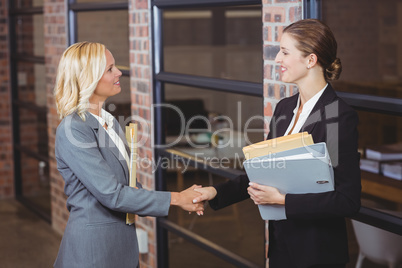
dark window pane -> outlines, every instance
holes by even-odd
[[[27,62],[18,62],[17,67],[18,96],[18,100],[25,102],[28,102],[34,105],[39,107],[46,108],[46,103],[47,99],[46,97],[45,74],[45,66],[42,64],[38,64]]]
[[[263,99],[259,97],[246,96],[246,95],[221,92],[171,84],[165,84],[165,103],[163,108],[163,112],[165,123],[164,128],[167,138],[166,142],[173,146],[181,133],[180,141],[187,143],[189,135],[204,132],[216,132],[223,136],[233,134],[232,138],[239,136],[242,140],[239,148],[243,145],[263,140],[264,123],[263,120]],[[201,133],[200,141],[204,134]],[[226,129],[226,131],[221,130]]]
[[[78,41],[89,41],[102,43],[110,50],[114,57],[116,62],[116,65],[129,66],[129,51],[128,28],[128,10],[118,11],[81,12],[77,13],[78,37]]]
[[[338,43],[338,56],[341,60],[343,69],[340,79],[340,83],[336,84],[336,90],[383,96],[402,98],[401,92],[402,78],[402,25],[400,22],[400,16],[402,8],[402,0],[382,1],[370,1],[358,0],[354,1],[342,0],[336,1],[322,1],[322,16],[324,21],[330,26],[334,33]],[[348,14],[353,10],[353,16]]]
[[[47,122],[46,109],[37,109],[34,107],[25,107],[19,109],[19,122],[18,120],[20,131],[20,142],[21,150],[27,150],[33,153],[37,157],[44,159],[48,158],[48,145]]]
[[[26,62],[18,62],[17,67],[18,70],[17,74],[19,107],[19,117],[18,121],[20,130],[20,146],[44,157],[48,157],[48,146],[47,123],[46,110],[47,112],[47,99],[45,83],[45,65]]]
[[[43,6],[44,0],[12,0],[9,2],[13,2],[15,8],[25,8],[36,7]]]
[[[49,168],[48,163],[29,156],[28,154],[22,153],[21,156],[21,166],[22,188],[22,193],[23,197],[29,200],[31,204],[35,206],[45,213],[45,214],[50,215],[51,207],[50,197],[49,174]]]
[[[16,28],[17,50],[18,54],[33,56],[44,56],[44,32],[43,15],[34,15],[16,16]]]
[[[364,148],[371,145],[377,145],[395,143],[402,143],[402,117],[382,114],[372,112],[358,111],[359,119],[359,147]]]
[[[166,10],[163,14],[164,71],[228,79],[256,82],[262,82],[262,30],[261,6],[252,7],[222,7],[210,8]]]
[[[391,177],[397,175],[401,177],[402,173],[389,172],[389,162],[382,162],[371,158],[366,152],[367,148],[374,149],[373,146],[402,143],[402,117],[381,114],[369,112],[359,111],[359,144],[362,154],[361,166],[362,172],[362,204],[369,207],[379,209],[402,217],[402,209],[400,205],[402,202],[402,181]],[[400,162],[396,161],[391,164]],[[388,167],[383,166],[388,164]]]
[[[216,211],[207,206],[204,212],[204,216],[200,217],[194,213],[190,214],[180,209],[172,207],[169,213],[168,219],[173,222],[218,245],[256,264],[260,267],[264,267],[265,260],[264,255],[264,239],[265,223],[261,218],[258,208],[250,199],[244,201]],[[200,250],[197,246],[169,232],[169,267],[190,267],[195,268],[214,267],[225,268],[234,267],[233,265],[223,260],[204,250]],[[204,185],[217,184],[225,181],[225,178],[212,175],[202,171],[190,168],[182,174],[174,172],[169,172],[167,180],[167,191],[179,191],[195,184]]]
[[[107,3],[112,2],[126,2],[128,1],[116,0],[76,0],[77,3],[100,3],[109,2]]]

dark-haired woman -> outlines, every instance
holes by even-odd
[[[247,176],[242,176],[219,185],[195,189],[203,194],[194,201],[209,200],[212,208],[219,209],[250,197],[257,204],[277,204],[285,206],[287,220],[269,222],[269,258],[270,268],[307,268],[337,268],[344,267],[348,261],[348,248],[345,218],[356,214],[360,207],[360,192],[361,192],[357,130],[358,118],[356,112],[337,96],[329,82],[338,78],[342,70],[341,63],[337,56],[337,43],[329,27],[319,20],[307,19],[292,24],[284,29],[280,44],[280,49],[275,60],[280,65],[281,81],[298,85],[299,93],[282,100],[277,104],[270,126],[269,139],[280,136],[306,131],[312,135],[314,142],[326,142],[334,168],[335,180],[335,191],[315,194],[281,194],[276,188],[250,183]]]

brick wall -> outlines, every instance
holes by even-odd
[[[279,44],[282,33],[284,27],[295,21],[302,19],[302,0],[263,0],[263,13],[262,17],[263,21],[263,46],[264,68],[264,81],[263,85],[264,93],[264,102],[265,134],[266,136],[269,132],[269,123],[272,117],[276,105],[280,99],[290,96],[297,92],[297,86],[286,84],[280,81],[280,75],[279,71],[280,66],[275,64],[275,59],[276,55],[279,50]],[[268,224],[266,224],[266,253],[267,255],[269,237],[268,236]],[[267,268],[269,265],[267,259]]]
[[[150,60],[151,56],[150,39],[150,30],[149,25],[150,15],[149,8],[150,4],[148,0],[129,0],[129,31],[130,53],[131,87],[131,102],[132,118],[134,122],[138,118],[142,119],[139,125],[139,133],[138,140],[142,140],[146,143],[140,147],[138,152],[139,154],[140,163],[144,163],[152,161],[153,155],[152,142],[153,130],[152,111],[151,107],[152,101],[152,82],[151,77],[152,69]],[[148,240],[149,254],[140,254],[140,261],[141,267],[156,267],[156,221],[154,217],[146,217],[138,218],[136,222],[137,227],[145,230],[148,234]],[[146,189],[155,190],[155,179],[151,166],[142,165],[137,166],[137,177],[139,181]]]
[[[10,55],[8,43],[9,42],[8,35],[8,7],[7,0],[0,0],[0,199],[10,198],[14,197],[14,184],[13,157],[12,134],[11,107],[11,91],[10,87],[9,56]]]
[[[66,197],[64,193],[64,182],[58,171],[54,153],[55,137],[56,129],[59,123],[53,95],[53,91],[58,63],[62,54],[67,47],[67,33],[66,29],[67,25],[65,0],[44,0],[44,35],[46,78],[47,101],[48,115],[47,113],[48,126],[49,148],[49,159],[51,190],[51,211],[52,227],[61,234],[64,232],[68,217],[68,212],[66,208]]]

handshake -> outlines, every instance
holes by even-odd
[[[204,187],[197,185],[193,185],[187,189],[180,192],[171,192],[171,205],[175,205],[180,207],[184,210],[191,212],[195,212],[199,215],[203,215],[205,201],[211,200],[215,198],[217,194],[216,190],[213,186]],[[285,205],[285,194],[283,194],[276,188],[270,186],[262,185],[255,183],[249,183],[247,190],[250,197],[256,205]]]
[[[193,185],[185,190],[178,192],[171,192],[171,205],[175,205],[178,206],[184,210],[191,212],[195,212],[199,215],[203,215],[205,201],[211,200],[215,197],[217,193],[215,188],[211,186],[207,187],[203,187],[199,185]]]

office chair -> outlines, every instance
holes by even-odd
[[[356,264],[356,268],[362,268],[363,263],[366,258],[371,261],[379,264],[386,265],[390,268],[397,268],[402,262],[402,236],[378,228],[358,221],[352,220],[352,223],[358,244],[359,244],[359,256]]]

